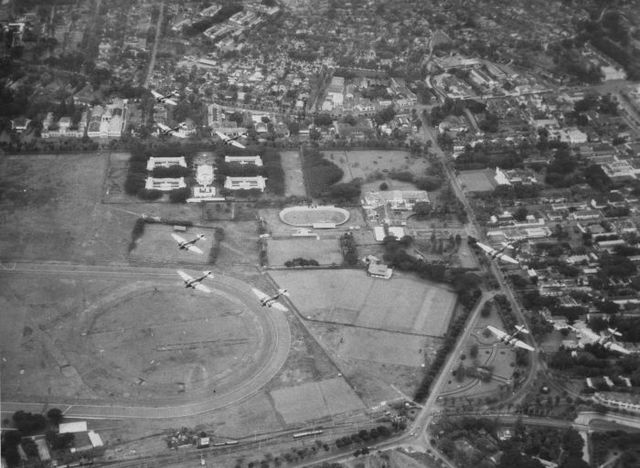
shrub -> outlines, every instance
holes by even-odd
[[[144,188],[137,192],[138,197],[144,200],[149,201],[154,201],[159,199],[163,197],[164,195],[163,191],[153,189],[149,190]]]
[[[187,187],[173,190],[169,193],[169,198],[172,203],[185,203],[191,194],[191,189]]]

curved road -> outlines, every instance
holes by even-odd
[[[217,272],[215,282],[223,283],[225,289],[230,289],[241,297],[247,296],[249,303],[254,303],[253,312],[263,317],[266,326],[273,340],[268,344],[269,362],[250,378],[237,387],[215,396],[183,404],[155,403],[150,405],[112,402],[98,400],[94,403],[79,403],[66,399],[53,400],[44,396],[41,402],[2,401],[2,413],[12,413],[18,410],[41,412],[44,407],[60,407],[67,417],[91,419],[160,419],[192,416],[211,412],[234,404],[255,394],[270,381],[281,368],[288,356],[291,343],[290,329],[285,314],[275,309],[263,310],[253,296],[248,285],[238,280]],[[158,268],[141,268],[126,266],[94,266],[47,263],[16,263],[3,266],[0,270],[0,276],[25,274],[30,276],[49,275],[77,275],[97,278],[107,276],[136,279],[152,277],[162,281],[180,281],[174,270]]]

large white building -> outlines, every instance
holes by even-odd
[[[186,161],[184,156],[176,157],[153,157],[153,156],[148,159],[147,164],[147,170],[150,171],[157,167],[167,167],[176,166],[187,167]]]
[[[260,167],[264,165],[263,164],[261,157],[257,155],[255,156],[233,156],[225,155],[225,163],[235,163],[243,165],[248,164],[253,164]]]
[[[248,177],[231,177],[227,176],[224,184],[224,188],[231,190],[248,190],[257,189],[261,191],[264,191],[266,187],[266,178],[262,176]]]

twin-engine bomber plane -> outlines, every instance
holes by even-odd
[[[514,347],[518,347],[530,351],[534,351],[534,348],[521,340],[517,339],[517,335],[524,333],[528,334],[529,332],[523,325],[517,325],[516,330],[512,334],[508,334],[501,330],[492,326],[488,326],[489,331],[495,335],[500,341],[508,345]]]
[[[207,278],[212,278],[214,277],[211,271],[204,271],[202,276],[195,278],[181,270],[177,270],[177,272],[182,278],[186,288],[192,288],[206,293],[210,293],[211,289],[204,285],[202,281]]]
[[[203,252],[200,248],[195,245],[195,243],[202,239],[203,240],[207,238],[203,234],[199,234],[194,238],[188,241],[182,237],[174,233],[170,234],[178,244],[178,248],[181,250],[188,250],[199,254],[203,254]]]
[[[258,289],[252,288],[252,290],[259,299],[260,303],[263,307],[273,307],[281,311],[286,311],[289,309],[277,301],[282,296],[289,296],[288,290],[284,289],[279,289],[277,293],[273,296],[269,296]]]
[[[490,258],[502,260],[502,261],[514,264],[519,265],[519,261],[514,258],[503,253],[506,249],[513,246],[506,244],[502,249],[498,250],[492,247],[482,243],[476,241],[476,245],[482,249]]]
[[[170,98],[177,96],[177,93],[173,92],[168,93],[170,94],[164,95],[153,90],[151,90],[151,93],[158,103],[163,104],[167,104],[175,106],[177,106],[177,102]]]
[[[223,143],[228,145],[232,145],[241,149],[246,149],[246,147],[237,141],[236,140],[246,135],[240,134],[236,136],[232,137],[229,136],[221,132],[217,131],[216,130],[216,135],[221,139]]]

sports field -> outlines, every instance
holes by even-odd
[[[317,382],[311,382],[292,387],[280,389],[271,392],[275,407],[287,424],[299,423],[309,420],[322,418],[326,416],[344,413],[350,411],[364,409],[364,405],[348,384],[341,377]]]
[[[484,192],[493,190],[496,185],[495,181],[493,180],[489,171],[485,170],[473,170],[469,171],[461,171],[457,177],[464,192]]]
[[[300,157],[298,151],[284,151],[280,153],[281,155],[281,161],[285,176],[285,196],[297,196],[304,197],[306,194]]]
[[[417,176],[424,175],[425,170],[429,167],[429,162],[424,158],[412,158],[409,152],[393,150],[369,150],[347,151],[332,150],[323,152],[325,158],[333,162],[337,165],[344,171],[344,175],[340,182],[347,182],[357,178],[366,179],[373,174],[380,173],[382,177],[392,171],[408,171]]]
[[[343,259],[340,249],[339,240],[335,238],[297,237],[293,237],[285,239],[268,239],[268,254],[269,264],[273,266],[282,266],[287,261],[300,257],[306,259],[314,259],[321,265],[341,264]]]
[[[302,315],[315,320],[366,327],[383,330],[414,333],[429,336],[443,336],[448,326],[456,301],[455,294],[448,290],[435,284],[396,274],[391,280],[375,279],[367,276],[363,270],[325,270],[321,271],[273,271],[272,276],[281,287],[286,287],[291,293],[290,299]]]

